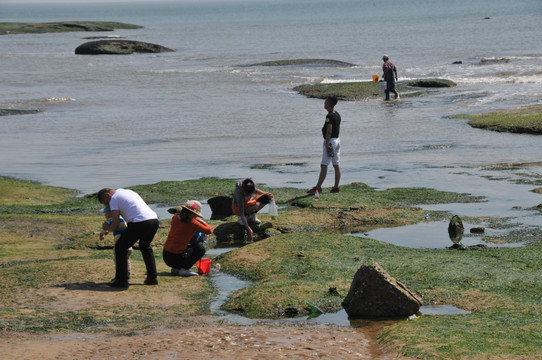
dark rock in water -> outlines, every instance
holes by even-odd
[[[454,215],[450,221],[448,228],[448,233],[451,240],[455,243],[457,243],[458,238],[460,242],[462,236],[464,232],[464,227],[461,219],[458,215]]]
[[[455,61],[451,64],[462,64],[463,62],[459,60],[460,61]]]
[[[485,233],[485,228],[483,227],[474,227],[470,229],[470,233],[476,233],[478,234]]]
[[[288,60],[278,60],[270,61],[248,65],[249,66],[325,66],[346,67],[350,67],[355,66],[354,64],[336,60],[324,59],[292,59]]]
[[[459,244],[455,244],[450,247],[448,247],[448,249],[453,250],[484,250],[488,249],[487,245],[481,244],[466,246],[460,243]]]
[[[39,110],[28,110],[8,109],[0,109],[0,116],[17,115],[33,114],[39,112]]]
[[[212,212],[212,216],[229,216],[233,215],[232,206],[232,201],[233,201],[232,197],[226,196],[217,196],[207,200]]]
[[[223,223],[217,226],[213,231],[214,235],[215,235],[217,244],[237,244],[244,243],[246,239],[246,234],[245,227],[241,225],[236,221],[234,222],[229,222]],[[267,232],[272,228],[272,224],[268,222],[258,225],[249,223],[254,233],[254,241],[262,240],[268,238]]]
[[[173,50],[160,45],[130,40],[99,40],[85,43],[76,48],[75,54],[82,55],[98,55],[102,54],[109,55],[125,55],[135,53],[152,53],[173,52]]]
[[[423,303],[422,298],[413,292],[400,282],[391,276],[376,263],[369,265],[362,265],[356,273],[352,282],[349,292],[341,304],[350,318],[362,317],[367,318],[394,317],[409,316],[418,312],[420,307]]]
[[[124,38],[118,35],[109,35],[107,36],[95,36],[83,37],[82,39],[88,40],[105,39],[119,39]]]
[[[510,59],[506,58],[483,58],[479,61],[481,65],[485,65],[499,63],[508,63]]]
[[[437,88],[449,87],[453,87],[456,86],[456,83],[450,80],[434,78],[428,78],[426,79],[419,79],[413,80],[406,82],[406,85],[414,87]]]

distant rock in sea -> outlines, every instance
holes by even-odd
[[[406,85],[414,87],[437,88],[452,87],[456,86],[456,83],[450,80],[445,79],[433,78],[428,78],[424,79],[419,79],[407,81]]]
[[[115,22],[83,21],[74,21],[70,22],[61,22],[39,23],[26,23],[4,22],[0,22],[0,35],[24,34],[33,33],[52,33],[65,32],[84,31],[88,32],[111,31],[118,29],[138,29],[143,27],[138,25]]]
[[[106,36],[95,36],[83,37],[82,39],[92,40],[101,39],[119,39],[124,38],[118,35],[108,35]]]
[[[160,45],[138,41],[126,40],[99,40],[85,43],[75,49],[75,54],[82,55],[124,55],[136,53],[152,53],[173,52],[174,50],[168,48]]]
[[[30,110],[10,109],[0,109],[0,116],[16,115],[20,115],[31,114],[39,112],[40,111],[36,109]]]
[[[288,59],[286,60],[277,60],[269,61],[247,65],[248,66],[324,66],[347,67],[351,67],[356,65],[354,64],[345,62],[337,60],[325,59]]]
[[[500,58],[483,58],[480,60],[480,64],[483,65],[499,63],[507,63],[509,62],[509,58],[505,58],[504,57]]]

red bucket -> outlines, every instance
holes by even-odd
[[[200,275],[204,275],[209,273],[211,268],[211,259],[205,258],[206,259],[201,259],[196,262],[196,267],[197,265],[198,272]]]

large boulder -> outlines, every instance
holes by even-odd
[[[234,198],[227,196],[217,196],[206,200],[211,209],[213,218],[216,217],[229,216],[233,215],[232,204]]]
[[[458,215],[454,215],[451,219],[449,223],[448,229],[448,233],[450,238],[454,243],[458,243],[461,239],[464,233],[464,226],[461,219]]]
[[[173,52],[173,50],[156,44],[130,40],[99,40],[85,43],[75,49],[75,54],[82,55],[124,55],[136,53],[152,53]]]
[[[422,298],[410,290],[403,284],[391,276],[376,263],[369,265],[362,265],[356,273],[352,282],[349,292],[341,304],[350,318],[365,318],[398,317],[409,316],[418,312],[420,307],[423,303]]]

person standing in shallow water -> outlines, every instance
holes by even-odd
[[[396,66],[390,61],[388,55],[384,55],[382,59],[384,63],[383,66],[383,78],[386,83],[385,96],[385,100],[390,100],[390,92],[394,93],[396,100],[399,96],[399,95],[395,88],[395,83],[398,78]]]
[[[336,97],[328,97],[324,103],[324,108],[329,112],[326,116],[324,125],[321,130],[324,139],[323,150],[320,173],[316,186],[306,192],[310,194],[314,194],[317,191],[321,193],[322,189],[321,187],[327,175],[328,164],[332,163],[335,171],[335,179],[333,188],[331,189],[331,193],[339,193],[339,184],[341,176],[340,159],[340,148],[341,146],[339,136],[340,131],[341,117],[338,112],[335,111],[334,108],[338,101]]]
[[[133,191],[128,189],[117,189],[103,188],[98,193],[98,201],[102,204],[109,207],[111,211],[113,221],[108,227],[104,225],[104,230],[105,234],[111,232],[119,226],[120,216],[124,217],[128,225],[114,245],[115,253],[115,267],[116,269],[115,278],[107,284],[112,287],[121,288],[125,289],[129,287],[129,279],[128,260],[127,253],[129,248],[139,241],[139,246],[147,271],[147,276],[144,282],[145,285],[158,285],[157,274],[153,249],[150,245],[159,227],[159,222],[157,214],[147,205],[140,195]]]

